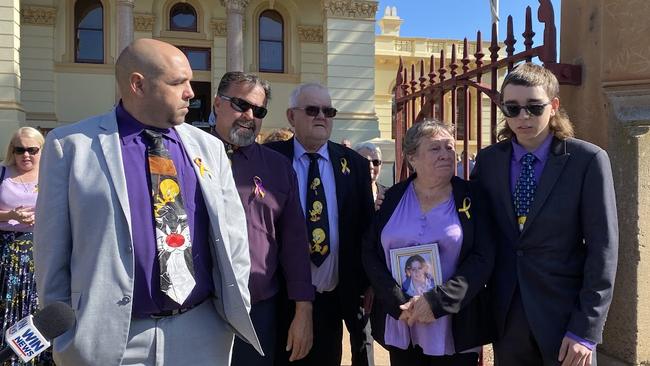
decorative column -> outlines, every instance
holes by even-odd
[[[0,59],[0,86],[0,146],[6,146],[12,133],[21,125],[24,123],[25,115],[21,101],[21,91],[20,87],[21,83],[20,62],[19,56],[21,35],[20,34],[20,0],[0,0],[0,54],[4,55]],[[3,150],[0,155],[5,155]]]
[[[135,0],[117,0],[117,46],[116,59],[125,47],[126,48],[134,39],[134,16],[133,12]]]
[[[344,137],[353,136],[352,144],[379,137],[378,121],[375,110],[375,16],[378,5],[378,1],[350,0],[323,0],[323,7],[325,18],[324,34],[326,46],[325,65],[327,84],[331,94],[333,106],[339,110],[331,139],[337,142]]]
[[[58,119],[56,113],[56,85],[54,69],[55,41],[54,37],[57,12],[57,8],[23,4],[21,11],[21,48],[20,52],[21,66],[21,100],[25,110],[26,124],[30,126],[53,128],[58,126]]]
[[[249,4],[249,0],[220,0],[222,5],[226,8],[227,18],[227,48],[226,71],[244,71],[243,46],[243,16],[245,9]]]
[[[650,171],[650,70],[650,42],[647,37],[650,27],[646,19],[650,11],[648,0],[573,0],[562,2],[562,18],[571,20],[571,28],[561,32],[561,63],[581,63],[583,67],[582,86],[562,86],[561,100],[575,124],[578,136],[606,148],[611,160],[616,193],[619,224],[619,259],[614,294],[603,336],[603,344],[598,346],[598,364],[602,366],[650,365],[650,262]]]
[[[300,69],[300,82],[312,82],[325,83],[324,76],[326,59],[324,56],[325,48],[322,25],[298,25],[298,33],[300,44],[299,50],[302,63]]]

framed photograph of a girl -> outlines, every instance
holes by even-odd
[[[390,250],[391,260],[391,272],[397,283],[401,284],[402,289],[408,296],[419,296],[433,288],[433,287],[442,283],[442,276],[440,268],[440,261],[437,243],[428,244],[395,249]]]

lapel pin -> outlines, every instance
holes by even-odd
[[[459,213],[464,213],[469,221],[470,218],[471,220],[470,210],[469,212],[471,205],[471,201],[470,197],[465,197],[463,200],[462,205],[464,205],[460,208],[458,210]]]
[[[341,170],[344,175],[346,175],[350,174],[350,169],[348,166],[348,162],[346,158],[342,158],[340,159],[341,165]]]
[[[210,178],[212,177],[210,172],[208,169],[202,161],[203,160],[199,157],[198,157],[193,160],[199,169],[199,173],[202,178],[204,177],[205,173],[207,173]]]
[[[254,187],[253,192],[255,196],[260,198],[264,198],[266,193],[263,186],[261,178],[257,176],[253,176]]]

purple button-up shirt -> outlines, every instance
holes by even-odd
[[[183,147],[182,142],[173,128],[161,130],[140,123],[125,110],[120,102],[116,110],[117,121],[130,210],[134,258],[134,283],[132,311],[134,317],[143,317],[163,311],[196,305],[212,294],[214,286],[211,274],[212,266],[211,255],[208,241],[209,219],[203,196],[190,160]],[[176,303],[160,291],[160,265],[158,261],[152,205],[151,185],[147,155],[147,142],[142,135],[142,131],[146,128],[156,130],[163,134],[163,142],[170,154],[178,173],[177,178],[179,182],[189,226],[192,243],[192,253],[196,285],[182,306]]]
[[[287,158],[265,146],[254,144],[236,149],[232,157],[232,169],[235,182],[246,214],[251,261],[251,270],[249,282],[252,304],[272,297],[279,291],[278,271],[280,268],[287,287],[289,299],[296,301],[314,301],[314,287],[311,280],[308,240],[304,216],[300,204],[296,175]]]
[[[538,148],[531,152],[536,158],[533,164],[534,174],[537,185],[539,184],[544,167],[547,161],[550,150],[550,146],[554,135],[551,132]],[[510,183],[511,191],[513,194],[516,186],[516,182],[520,174],[522,167],[521,161],[523,157],[528,151],[513,138],[512,141],[513,150],[510,165]],[[566,336],[590,349],[595,348],[595,343],[586,340],[568,331],[567,330]]]
[[[512,141],[513,150],[510,165],[510,185],[511,191],[514,195],[517,180],[521,172],[522,166],[521,160],[525,154],[529,152],[513,138]],[[542,172],[548,158],[553,135],[550,133],[538,148],[531,152],[536,158],[533,164],[535,179],[538,186],[539,184]]]

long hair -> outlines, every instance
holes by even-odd
[[[519,65],[507,75],[501,87],[501,98],[503,98],[503,91],[507,85],[515,85],[529,87],[541,86],[551,100],[559,96],[559,82],[553,73],[549,70],[539,65],[531,63],[524,63]],[[565,111],[560,107],[554,116],[551,117],[549,123],[549,129],[554,136],[561,140],[574,136],[574,128]],[[498,130],[497,135],[499,141],[510,139],[516,135],[510,128],[507,123],[504,122],[502,127]]]

